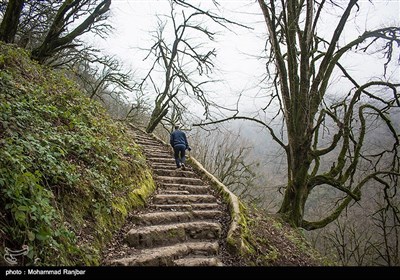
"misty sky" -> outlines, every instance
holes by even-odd
[[[233,26],[230,32],[214,25],[209,28],[219,32],[215,43],[209,45],[217,49],[214,76],[222,81],[208,89],[213,99],[230,106],[236,103],[238,92],[243,92],[244,96],[241,102],[249,108],[258,106],[262,97],[257,86],[265,74],[265,61],[259,58],[263,53],[266,35],[266,27],[259,6],[255,0],[223,0],[217,1],[221,4],[220,11],[216,10],[211,1],[202,0],[201,5],[204,9],[209,8],[226,17],[252,27],[253,31]],[[115,30],[106,40],[87,39],[108,54],[114,54],[122,60],[125,66],[135,71],[137,79],[146,74],[151,61],[142,61],[148,52],[139,49],[149,48],[152,44],[150,31],[156,30],[157,22],[156,15],[169,14],[170,8],[167,0],[144,1],[132,0],[112,0],[110,21]],[[359,1],[360,11],[357,17],[351,17],[342,42],[356,38],[358,33],[369,29],[381,27],[385,24],[400,22],[400,0],[372,1],[373,5],[368,1]],[[345,61],[349,72],[360,77],[381,76],[383,61],[376,56],[367,56],[353,55]],[[334,13],[338,12],[332,9],[330,14],[325,14],[322,18],[322,26],[318,32],[331,38],[332,26],[336,25],[338,18]],[[392,70],[391,75],[399,77],[399,68]]]

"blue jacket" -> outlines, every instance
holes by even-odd
[[[180,145],[184,145],[186,149],[189,149],[188,141],[187,140],[186,135],[183,131],[179,130],[176,130],[172,132],[170,136],[170,145],[173,147],[180,144]]]

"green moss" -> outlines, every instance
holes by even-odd
[[[228,249],[232,252],[241,255],[253,254],[255,251],[250,242],[249,241],[250,235],[249,230],[247,224],[247,220],[246,209],[244,205],[220,182],[210,174],[208,174],[198,162],[192,158],[189,158],[188,162],[191,163],[192,167],[198,171],[203,177],[203,179],[210,181],[211,186],[218,191],[221,196],[223,201],[229,206],[230,213],[232,221],[226,240],[228,245]],[[236,199],[238,209],[235,209],[234,200]]]
[[[278,221],[275,219],[273,219],[272,222],[273,226],[277,229],[279,230],[283,229],[283,227],[282,223]]]
[[[270,249],[267,254],[263,255],[262,256],[263,260],[262,260],[265,264],[272,263],[278,259],[280,254],[279,255],[279,251],[274,246],[270,246]]]
[[[115,201],[112,202],[112,206],[113,210],[119,212],[122,216],[126,216],[128,213],[126,205],[127,204],[125,199],[121,198],[116,198]]]
[[[152,177],[150,169],[145,172],[145,176],[146,175],[143,179],[140,184],[140,188],[136,188],[128,195],[129,199],[129,203],[136,206],[136,207],[140,206],[144,206],[146,202],[148,197],[153,193],[156,187]]]

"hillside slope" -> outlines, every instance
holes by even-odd
[[[132,207],[143,204],[143,200],[155,187],[142,156],[122,125],[112,121],[100,105],[84,96],[70,80],[62,73],[43,68],[31,61],[24,51],[13,46],[0,44],[0,225],[0,251],[2,255],[6,248],[12,250],[20,250],[24,244],[30,247],[28,254],[19,258],[17,265],[98,265],[101,245],[110,238],[113,231],[119,227]],[[5,260],[1,257],[0,262],[6,266]]]
[[[15,265],[101,265],[103,250],[120,250],[109,240],[117,240],[130,221],[127,218],[131,210],[144,205],[155,189],[153,178],[138,145],[134,141],[129,131],[123,124],[112,121],[101,105],[87,98],[64,73],[44,68],[31,61],[27,53],[13,46],[0,43],[0,255],[0,265],[11,265],[6,256],[7,250],[20,250],[28,245],[27,255],[18,256]],[[297,231],[291,229],[267,214],[255,209],[247,209],[246,241],[252,248],[252,253],[235,257],[234,265],[246,266],[253,265],[271,266],[286,265],[321,265],[319,258]]]

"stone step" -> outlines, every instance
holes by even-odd
[[[218,258],[214,257],[185,257],[185,258],[173,260],[173,264],[177,266],[192,266],[190,267],[197,266],[224,266],[223,264]]]
[[[171,211],[190,211],[194,209],[192,205],[186,204],[172,204],[168,205],[162,204],[151,204],[150,207],[154,209],[160,210]]]
[[[218,239],[221,234],[221,226],[219,223],[204,221],[195,221],[193,222],[179,223],[160,225],[145,226],[131,229],[126,235],[125,239],[129,246],[137,248],[152,247],[192,240],[209,239]]]
[[[171,155],[173,154],[173,150],[172,148],[168,148],[164,146],[160,146],[158,145],[156,146],[145,146],[144,153],[148,154],[155,153],[167,154]]]
[[[202,210],[217,210],[219,206],[217,203],[195,203],[191,204],[153,204],[149,206],[154,209],[173,211],[181,211]]]
[[[158,142],[158,140],[156,140],[153,136],[141,134],[136,134],[135,139],[143,140],[156,141]]]
[[[156,175],[162,176],[183,177],[193,177],[197,175],[192,171],[179,169],[176,168],[176,165],[174,165],[173,168],[168,166],[163,168],[154,168],[153,171]]]
[[[153,203],[158,204],[181,204],[202,203],[212,203],[216,202],[216,198],[214,196],[206,194],[191,194],[187,195],[171,194],[156,194],[153,199]]]
[[[135,140],[148,141],[155,141],[159,143],[161,143],[153,137],[149,135],[138,134],[137,133],[134,137]]]
[[[196,220],[208,220],[215,219],[219,218],[222,214],[222,212],[215,210],[197,210],[193,211],[189,211],[183,212],[184,211],[176,212],[154,212],[142,214],[137,215],[132,218],[135,224],[140,225],[147,225],[164,224],[171,223],[186,222]]]
[[[147,160],[154,163],[164,163],[175,164],[175,159],[172,157],[156,157],[150,156],[152,157],[147,157]]]
[[[172,147],[170,148],[167,147],[162,145],[152,144],[146,145],[142,144],[138,144],[142,147],[144,153],[147,155],[155,154],[159,153],[165,155],[163,154],[168,155],[170,156],[173,155],[173,151]]]
[[[198,178],[191,178],[181,177],[163,176],[157,176],[157,180],[161,183],[172,183],[176,184],[195,185],[202,185],[204,184],[202,180]]]
[[[152,157],[161,158],[173,158],[173,154],[172,154],[168,152],[158,151],[159,150],[155,151],[149,152],[144,152],[145,156],[148,158]]]
[[[132,217],[134,225],[124,238],[131,248],[132,255],[126,258],[116,259],[108,262],[112,265],[120,265],[139,266],[143,265],[158,266],[222,266],[223,264],[218,257],[219,246],[217,241],[221,236],[222,232],[221,225],[217,220],[223,215],[216,197],[210,194],[210,188],[193,172],[191,167],[187,165],[185,170],[177,169],[171,147],[163,144],[148,134],[136,130],[132,136],[136,143],[140,145],[148,163],[153,170],[153,176],[158,187],[155,194],[149,202],[147,211]]]
[[[217,254],[219,247],[217,242],[186,242],[170,246],[158,247],[150,249],[141,250],[137,255],[127,258],[113,260],[109,262],[110,265],[125,266],[168,266],[173,265],[174,259],[180,258],[189,255],[194,254],[213,255]]]
[[[155,140],[141,139],[135,139],[135,142],[140,145],[144,146],[148,147],[146,146],[153,147],[162,147],[162,144],[159,144],[161,143]]]
[[[156,140],[152,138],[144,137],[135,137],[135,142],[140,144],[141,145],[161,145],[159,144],[161,143]]]
[[[175,161],[174,163],[159,163],[149,162],[150,166],[154,169],[162,169],[175,170],[175,169],[180,170],[182,169],[178,169],[177,169],[177,165],[176,167]]]
[[[158,189],[161,191],[161,190],[174,191],[188,191],[189,193],[196,194],[204,194],[208,193],[209,189],[209,187],[204,185],[191,185],[181,184],[167,183],[159,182],[159,183],[161,186],[162,187]]]
[[[138,142],[140,143],[138,143],[142,148],[144,153],[148,153],[154,151],[158,151],[162,152],[166,151],[165,147],[160,145],[161,144],[154,143],[150,143],[146,144]]]
[[[186,190],[169,190],[161,189],[161,188],[157,190],[157,193],[160,194],[174,194],[183,195],[190,194],[190,192]]]

